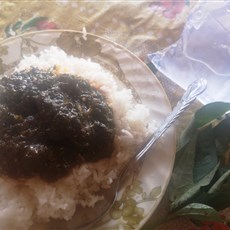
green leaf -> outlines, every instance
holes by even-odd
[[[218,118],[222,116],[225,113],[230,110],[230,103],[222,102],[212,102],[214,103],[210,103],[204,106],[195,113],[195,123],[197,128],[201,127],[207,124],[213,120]]]
[[[200,198],[199,197],[199,202],[201,202],[203,203],[211,206],[217,210],[222,210],[226,208],[230,207],[230,195],[229,197],[230,191],[230,168],[226,173],[221,176],[212,186],[208,191],[207,193],[202,194]]]
[[[195,126],[195,121],[193,118],[192,120],[185,129],[182,133],[178,141],[177,146],[177,154],[176,156],[177,158],[179,154],[180,156],[180,151],[183,155],[183,151],[182,149],[186,147],[186,146],[189,142],[194,136],[197,136],[197,130]]]
[[[193,135],[197,132],[197,129],[202,127],[208,124],[212,121],[218,118],[219,118],[228,111],[230,110],[230,103],[220,102],[214,102],[203,106],[203,107],[196,111],[193,118],[184,131],[181,135],[181,136],[178,142],[177,149],[179,150],[185,146],[190,140]]]
[[[229,170],[224,174],[223,174],[209,190],[208,193],[211,194],[216,192],[220,190],[221,190],[221,188],[224,184],[229,183],[230,183],[230,170]]]
[[[217,129],[223,120],[223,114],[230,109],[230,103],[216,102],[204,106],[196,112],[194,118],[182,134],[178,143],[175,164],[170,183],[169,190],[170,199],[172,202],[171,208],[174,210],[185,205],[199,195],[201,188],[205,187],[209,188],[216,179],[215,175],[218,169],[219,172],[219,163],[220,150],[216,147],[217,133],[223,134],[223,128],[218,133]],[[225,123],[224,128],[228,127]],[[223,146],[220,146],[223,150]]]
[[[190,218],[194,220],[203,221],[212,221],[221,222],[225,221],[223,220],[218,212],[210,206],[199,203],[192,203],[188,205],[187,205],[179,210],[173,213],[172,213],[165,217],[153,220],[150,219],[145,225],[143,229],[158,229],[159,226],[163,224],[167,223],[179,217],[185,217]]]
[[[218,156],[216,148],[214,131],[213,130],[211,124],[200,131],[197,139],[196,148],[196,152],[194,161],[193,174],[194,183],[198,182],[210,172],[218,163]]]
[[[222,222],[223,220],[220,216],[220,214],[213,208],[207,205],[206,205],[199,203],[192,203],[188,205],[179,210],[171,215],[171,217],[169,216],[170,219],[181,216],[185,216],[191,218],[195,220],[206,221],[215,221]]]
[[[39,21],[47,20],[47,17],[39,16],[40,17],[35,17],[31,19],[22,26],[21,30],[22,32],[32,27],[35,27]]]
[[[222,190],[217,192],[215,192],[211,194],[207,193],[208,194],[203,194],[202,198],[204,199],[199,199],[199,201],[214,208],[219,211],[223,210],[230,207],[230,195],[229,197],[230,191],[230,187],[229,185],[227,186],[223,186],[226,187]]]
[[[224,153],[229,149],[230,137],[230,115],[225,115],[227,116],[223,116],[223,118],[216,127],[214,127],[215,136],[218,141],[219,147],[218,145],[218,150],[220,155]]]
[[[196,135],[192,137],[190,142],[177,152],[175,164],[173,172],[171,178],[169,189],[169,194],[170,200],[177,203],[177,201],[192,185],[193,187],[193,165],[195,154]]]
[[[175,200],[171,203],[171,210],[175,210],[179,208],[177,207],[182,207],[182,206],[187,204],[189,202],[200,192],[200,188],[208,185],[212,180],[219,166],[219,164],[217,164],[216,167],[214,167],[212,171],[211,171],[201,180],[197,183],[192,185],[183,193]]]

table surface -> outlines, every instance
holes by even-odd
[[[162,85],[167,95],[172,106],[173,107],[182,95],[183,90],[162,74],[156,71],[149,62],[147,55],[156,51],[164,48],[174,43],[179,38],[185,22],[189,14],[197,1],[182,0],[178,1],[132,1],[70,1],[67,0],[63,1],[0,1],[0,40],[25,32],[17,28],[17,24],[23,23],[26,27],[26,31],[49,29],[68,29],[81,30],[85,27],[88,32],[102,36],[120,44],[128,49],[145,62],[155,73]],[[163,225],[157,228],[157,230],[168,230],[173,229],[182,230],[189,230],[193,225],[189,220],[182,218]],[[176,124],[177,135],[179,135],[183,127],[192,116],[195,110],[202,106],[197,100],[184,114]],[[151,218],[149,223],[167,214],[169,202],[168,203],[167,191],[152,219]],[[149,226],[142,229],[150,229]]]

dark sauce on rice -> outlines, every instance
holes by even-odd
[[[0,174],[8,176],[15,179],[31,178],[37,176],[46,181],[51,182],[55,181],[69,173],[74,166],[87,162],[94,162],[106,157],[110,157],[114,148],[114,143],[115,127],[113,119],[113,112],[106,102],[105,97],[96,89],[91,87],[89,83],[81,78],[65,74],[56,75],[52,72],[43,71],[35,68],[26,71],[16,72],[8,76],[3,76],[0,80]]]

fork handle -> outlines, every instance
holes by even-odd
[[[153,133],[149,139],[138,152],[131,160],[128,167],[124,169],[121,173],[121,178],[127,172],[129,168],[130,168],[141,158],[142,158],[149,149],[162,135],[175,121],[181,114],[197,97],[199,95],[205,90],[207,86],[207,82],[206,79],[201,78],[201,79],[195,81],[189,85],[186,91],[179,102],[177,104],[169,115],[165,120],[162,125],[160,125],[158,129]]]

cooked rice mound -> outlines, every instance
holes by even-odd
[[[88,81],[90,85],[98,89],[106,97],[108,105],[112,108],[114,116],[114,120],[116,128],[115,141],[115,149],[111,157],[103,159],[93,163],[87,163],[74,167],[70,174],[52,183],[48,183],[42,180],[38,177],[24,180],[17,180],[11,179],[5,176],[0,176],[0,229],[9,230],[28,230],[32,226],[34,221],[46,221],[50,218],[60,218],[69,221],[76,211],[76,205],[80,205],[84,207],[93,207],[97,201],[104,198],[96,194],[102,188],[108,188],[117,175],[123,164],[129,160],[133,153],[144,140],[149,133],[153,131],[155,126],[154,122],[149,122],[149,110],[142,104],[136,102],[132,94],[131,90],[127,88],[116,79],[114,75],[99,64],[90,60],[69,56],[63,51],[55,46],[43,51],[37,56],[33,55],[23,58],[15,70],[16,71],[22,71],[34,67],[43,70],[51,70],[55,71],[59,74],[66,73],[73,75],[80,76]]]

